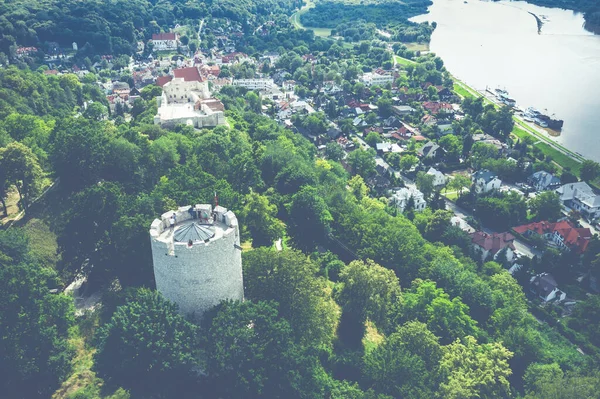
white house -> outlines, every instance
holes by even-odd
[[[505,251],[507,262],[513,262],[515,247],[513,243],[515,238],[512,234],[506,232],[489,234],[482,231],[478,231],[470,234],[473,249],[481,255],[482,262],[486,261],[489,258],[496,260],[501,252]]]
[[[560,184],[560,179],[552,174],[548,172],[544,171],[537,171],[527,178],[527,183],[533,187],[537,191],[541,191],[557,189]]]
[[[252,90],[267,91],[274,87],[274,83],[273,79],[265,78],[258,78],[254,79],[233,79],[233,86],[240,86]]]
[[[153,34],[151,41],[154,50],[163,51],[168,51],[177,50],[179,42],[179,36],[175,33],[171,32],[169,33],[165,33]]]
[[[490,191],[499,189],[502,183],[500,179],[492,172],[484,169],[474,173],[472,177],[473,182],[475,186],[475,190],[478,194],[491,192]]]
[[[367,86],[374,86],[372,85],[383,86],[393,83],[395,77],[390,73],[367,72],[362,75],[360,80]]]
[[[556,281],[551,274],[547,273],[542,273],[535,276],[531,277],[530,282],[530,291],[541,299],[545,302],[548,302],[552,300],[557,300],[557,302],[563,301],[566,297],[566,293],[565,293],[558,289],[558,285]]]
[[[433,185],[437,187],[444,186],[446,183],[447,179],[445,175],[441,172],[432,167],[427,171],[427,175],[430,175],[434,177],[433,181]]]
[[[590,219],[600,218],[600,195],[596,195],[590,186],[584,182],[566,184],[556,190],[556,191],[564,205],[581,213],[585,218]]]
[[[423,211],[426,207],[427,203],[424,199],[423,193],[414,187],[404,187],[397,190],[392,194],[391,198],[391,202],[403,213],[411,197],[414,201],[414,207],[415,211]]]

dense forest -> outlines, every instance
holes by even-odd
[[[420,24],[410,22],[406,19],[427,12],[427,7],[432,4],[430,0],[415,0],[402,2],[394,0],[356,2],[352,1],[327,1],[317,1],[314,8],[301,15],[302,22],[305,26],[334,28],[334,33],[355,41],[375,38],[375,29],[379,27],[391,32],[394,40],[405,42],[419,42],[424,43],[428,41],[433,29],[428,23]],[[361,25],[366,25],[362,29]]]
[[[105,2],[90,0],[47,0],[43,1],[27,0],[9,1],[1,0],[0,5],[0,51],[8,55],[15,51],[15,46],[38,46],[47,54],[55,54],[57,46],[70,47],[73,42],[77,42],[81,50],[87,45],[86,51],[91,54],[131,54],[135,52],[138,40],[149,40],[152,34],[167,31],[177,23],[183,24],[192,21],[197,24],[200,19],[210,16],[221,18],[229,18],[246,26],[256,19],[264,19],[270,14],[287,14],[301,3],[297,0],[278,1],[274,0],[252,1],[215,0],[203,2],[189,2],[130,0],[113,0]]]

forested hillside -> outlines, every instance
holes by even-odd
[[[56,50],[51,43],[57,43],[61,46],[70,47],[72,42],[78,42],[80,49],[89,44],[88,51],[93,54],[131,54],[136,51],[137,40],[148,40],[152,34],[166,31],[177,23],[182,24],[209,16],[229,18],[246,25],[252,21],[267,17],[270,13],[281,14],[289,13],[299,4],[299,0],[287,0],[281,1],[269,0],[253,1],[213,0],[205,2],[184,2],[133,0],[112,0],[108,1],[86,0],[45,0],[41,1],[29,0],[8,1],[2,0],[0,4],[0,52],[7,54],[16,50],[11,46],[39,46],[48,54]]]

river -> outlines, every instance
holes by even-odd
[[[430,49],[443,59],[448,70],[455,76],[477,90],[501,88],[507,90],[521,108],[532,106],[565,121],[562,133],[555,140],[566,147],[588,158],[600,161],[600,37],[583,29],[583,15],[566,10],[535,6],[524,2],[491,2],[476,0],[433,0],[429,13],[410,19],[415,22],[434,21],[438,24],[431,38]],[[529,12],[535,14],[545,22],[539,34],[536,19]]]

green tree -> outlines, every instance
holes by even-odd
[[[96,183],[100,177],[105,166],[106,149],[110,138],[105,125],[81,118],[67,120],[59,124],[55,130],[52,145],[52,159],[55,172],[67,189],[76,189],[86,185]]]
[[[461,196],[464,189],[470,187],[472,182],[470,178],[468,176],[460,174],[456,174],[450,181],[447,186],[448,189],[454,190],[459,192],[459,196],[460,194]]]
[[[285,250],[278,252],[265,248],[259,248],[243,254],[245,294],[249,299],[257,301],[267,300],[276,300],[280,305],[280,315],[289,321],[295,336],[305,343],[311,343],[317,345],[330,345],[337,323],[339,311],[326,289],[326,283],[324,279],[316,276],[318,269],[317,265],[300,252],[291,250]]]
[[[375,158],[375,149],[370,149],[366,151],[360,148],[353,151],[348,155],[347,160],[348,164],[352,167],[353,172],[360,175],[364,178],[367,178],[374,174],[376,165]]]
[[[403,294],[403,300],[395,317],[395,322],[400,323],[412,320],[417,320],[426,323],[431,331],[442,339],[442,342],[451,342],[455,339],[479,333],[475,321],[470,318],[468,306],[463,303],[459,297],[456,297],[451,300],[448,294],[442,289],[437,287],[435,282],[431,281],[423,281],[418,279],[413,281],[411,289]]]
[[[262,112],[261,107],[262,109],[262,101],[260,96],[256,93],[252,91],[250,91],[246,94],[245,98],[247,102],[250,109],[255,112],[258,113]]]
[[[402,171],[406,171],[410,170],[413,166],[417,165],[419,161],[417,157],[409,154],[410,155],[406,155],[402,156],[399,162],[399,166]]]
[[[224,302],[215,309],[215,315],[208,323],[206,361],[208,377],[211,384],[211,397],[222,397],[257,398],[264,397],[297,397],[295,380],[299,377],[307,379],[311,376],[299,347],[294,342],[294,332],[287,321],[279,316],[276,302]]]
[[[377,143],[381,143],[382,141],[381,137],[378,132],[372,131],[366,136],[365,141],[368,144],[372,147],[375,147]]]
[[[484,399],[507,398],[510,392],[509,379],[511,372],[508,362],[513,354],[499,343],[478,344],[475,338],[468,336],[461,341],[457,340],[444,348],[439,370],[442,381],[439,388],[438,394],[440,398],[451,399],[458,399],[479,398]]]
[[[191,376],[191,372],[197,361],[196,327],[177,313],[177,306],[167,301],[157,292],[146,289],[140,289],[123,305],[117,308],[110,321],[100,328],[98,335],[98,348],[94,358],[95,363],[94,368],[103,378],[111,383],[128,388],[135,392],[150,393],[167,393],[171,396],[178,392],[184,392]]]
[[[455,135],[450,134],[446,135],[439,140],[439,144],[446,152],[447,157],[452,160],[456,162],[462,153],[463,147],[462,141]]]
[[[42,267],[31,259],[25,234],[18,229],[14,228],[7,231],[0,231],[0,360],[0,388],[4,397],[11,398],[23,398],[50,397],[70,371],[73,352],[68,343],[69,330],[74,324],[74,310],[72,298],[62,294],[52,294],[49,290],[58,286],[58,281],[53,270]]]
[[[429,397],[434,397],[435,381],[435,372],[442,355],[442,349],[436,336],[428,330],[426,325],[418,322],[410,322],[401,326],[382,343],[374,349],[366,353],[364,357],[364,373],[370,387],[376,391],[396,397],[415,399]]]
[[[354,195],[359,201],[368,196],[369,190],[368,186],[364,183],[364,179],[359,175],[355,175],[348,181],[348,185],[351,189],[351,190]]]
[[[6,181],[15,186],[20,196],[21,204],[21,209],[27,209],[34,198],[40,191],[43,172],[38,162],[37,158],[33,153],[30,148],[18,142],[12,142],[5,148],[0,150],[0,167],[5,170],[6,177]]]
[[[345,154],[343,149],[337,142],[331,141],[333,142],[328,142],[326,145],[325,154],[327,158],[333,161],[338,161],[342,160]]]
[[[108,116],[108,110],[105,105],[98,102],[93,103],[88,105],[86,109],[83,114],[84,117],[97,121],[105,120]]]
[[[297,193],[292,198],[292,202],[289,211],[289,222],[288,226],[289,232],[297,246],[304,249],[312,248],[318,243],[325,239],[330,234],[330,225],[332,218],[325,202],[315,187],[305,186]]]
[[[434,180],[434,176],[421,171],[417,173],[416,182],[417,187],[423,194],[425,199],[429,199],[434,191],[434,186],[433,182]]]
[[[562,216],[562,204],[559,197],[555,192],[549,191],[539,194],[528,202],[532,213],[535,215],[535,219],[539,221],[555,221]]]
[[[252,240],[253,247],[266,246],[271,246],[276,239],[283,237],[284,229],[282,222],[276,218],[277,212],[277,206],[270,203],[267,197],[256,192],[252,192],[245,197],[246,202],[242,210],[241,215],[243,222],[243,226],[248,229]]]
[[[587,182],[595,180],[600,174],[600,163],[590,160],[584,160],[581,164],[580,172],[580,176],[582,180]]]
[[[342,306],[343,312],[347,314],[358,323],[362,325],[367,319],[371,320],[381,329],[387,328],[387,318],[389,310],[400,299],[400,288],[399,281],[394,272],[381,266],[370,260],[364,261],[354,261],[342,269],[339,278],[342,285],[338,297],[338,302]]]

